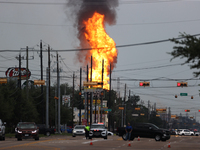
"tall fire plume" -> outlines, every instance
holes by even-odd
[[[87,48],[91,48],[91,50],[82,50],[78,52],[76,56],[78,61],[84,66],[91,64],[91,55],[92,57],[92,81],[102,81],[102,60],[104,62],[103,85],[104,89],[109,89],[109,75],[115,67],[117,62],[117,58],[118,52],[116,48],[116,44],[112,38],[107,35],[105,28],[105,24],[112,25],[116,24],[116,13],[115,9],[118,5],[118,0],[69,0],[68,5],[73,9],[71,12],[72,15],[75,15],[76,19],[75,26],[78,30],[77,36],[80,41],[80,48],[84,49]],[[91,77],[90,72],[89,74],[89,80]],[[111,70],[109,69],[111,65]]]

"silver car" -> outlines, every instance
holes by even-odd
[[[74,137],[81,135],[85,135],[85,125],[76,125],[73,130],[72,135]]]

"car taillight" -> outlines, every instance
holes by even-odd
[[[54,132],[56,132],[56,129],[54,129]]]

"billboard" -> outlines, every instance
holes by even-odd
[[[15,67],[10,67],[10,69],[9,67],[5,73],[6,77],[12,77],[19,78],[19,68]],[[26,79],[26,68],[21,68],[21,79]],[[28,69],[28,79],[29,77],[30,79],[31,73]]]

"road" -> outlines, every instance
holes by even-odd
[[[42,137],[39,141],[35,141],[34,139],[24,139],[21,141],[17,141],[17,139],[13,138],[8,138],[7,137],[5,141],[0,141],[0,150],[36,150],[34,149],[41,150],[94,150],[124,150],[128,149],[141,150],[158,150],[169,149],[169,145],[170,143],[170,148],[176,150],[199,150],[200,148],[200,136],[171,136],[170,140],[169,140],[165,142],[160,142],[162,141],[157,142],[153,139],[145,138],[140,138],[139,142],[138,139],[134,139],[134,141],[130,141],[130,147],[129,145],[129,141],[123,141],[121,137],[115,136],[109,136],[107,140],[106,140],[99,138],[95,138],[92,140],[87,140],[82,136],[77,137],[63,136],[61,135],[59,136]],[[93,145],[90,145],[91,141]]]

